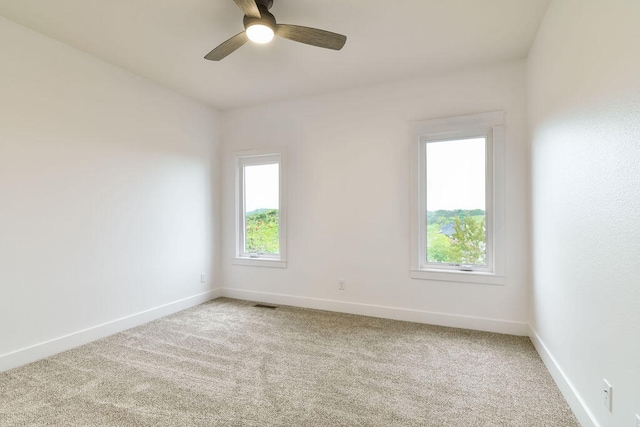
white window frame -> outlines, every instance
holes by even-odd
[[[235,153],[235,166],[236,187],[235,192],[236,224],[236,245],[235,256],[231,263],[238,265],[279,268],[286,268],[287,264],[286,257],[286,190],[287,186],[286,161],[286,150],[282,149],[273,150],[249,150]],[[279,254],[253,254],[245,252],[245,206],[244,181],[244,166],[266,165],[275,163],[279,164],[279,218],[278,222]]]
[[[504,112],[495,112],[423,121],[413,123],[411,147],[412,168],[411,269],[411,277],[415,279],[462,282],[500,285],[506,283],[504,258],[505,254],[504,175]],[[485,208],[486,228],[486,266],[472,266],[470,270],[468,266],[452,265],[441,263],[430,263],[426,261],[426,179],[426,144],[439,141],[469,139],[475,137],[486,137],[486,204]]]

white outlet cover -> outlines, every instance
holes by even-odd
[[[636,414],[636,427],[640,427],[640,415]]]

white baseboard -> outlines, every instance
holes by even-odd
[[[457,315],[383,306],[323,299],[259,292],[228,288],[222,288],[222,296],[232,298],[273,304],[290,305],[300,307],[383,318],[459,328],[476,330],[523,336],[527,336],[529,332],[529,327],[527,323],[506,320]]]
[[[559,389],[581,425],[584,427],[590,426],[599,427],[599,424],[563,370],[557,362],[537,333],[531,326],[529,337]]]
[[[215,289],[134,314],[73,333],[6,354],[0,356],[0,372],[18,367],[88,343],[96,340],[143,324],[148,322],[208,301],[220,297],[222,293],[222,289]]]

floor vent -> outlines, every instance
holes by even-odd
[[[276,306],[264,304],[255,304],[254,307],[261,308],[271,309],[275,309],[278,307]]]

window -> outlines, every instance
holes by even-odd
[[[263,152],[252,151],[237,154],[236,159],[237,164],[236,175],[237,188],[236,197],[237,222],[236,229],[237,241],[235,264],[271,267],[286,267],[286,236],[284,200],[284,152]]]
[[[503,172],[502,167],[504,131],[502,126],[503,113],[499,112],[414,123],[412,153],[415,160],[413,178],[414,205],[412,223],[412,277],[421,279],[499,284],[504,283],[503,242]]]
[[[491,192],[486,190],[491,187],[491,168],[487,167],[490,162],[491,135],[477,135],[464,138],[437,140],[422,140],[420,156],[424,156],[424,176],[425,180],[423,200],[426,205],[425,221],[426,225],[421,246],[425,248],[424,259],[421,260],[424,267],[439,269],[456,269],[466,271],[486,271],[491,264],[491,251],[487,251],[487,241],[491,233],[491,212],[487,212],[487,206],[491,206]]]

